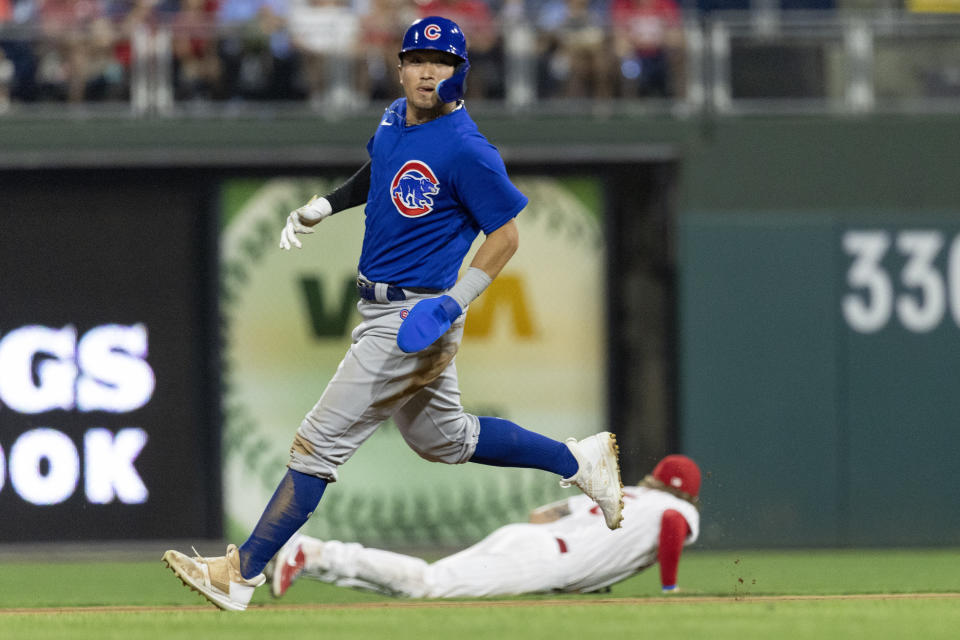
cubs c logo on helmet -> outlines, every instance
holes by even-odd
[[[429,16],[415,21],[409,26],[404,36],[399,54],[401,59],[406,52],[425,49],[443,51],[450,53],[458,57],[464,62],[468,61],[467,45],[465,37],[459,26],[455,22],[440,16]]]
[[[412,218],[420,217],[431,212],[434,207],[433,197],[439,193],[439,182],[430,167],[425,163],[418,160],[409,160],[397,172],[392,180],[390,189],[392,201],[399,213],[405,217]]]

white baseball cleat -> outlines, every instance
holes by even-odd
[[[277,553],[271,577],[271,594],[277,598],[282,597],[293,583],[305,570],[306,557],[300,543],[300,536],[294,536]]]
[[[575,475],[560,481],[562,487],[576,486],[597,503],[603,513],[608,529],[615,529],[621,526],[623,506],[623,495],[618,458],[618,448],[615,435],[609,432],[602,432],[578,441],[571,437],[564,442],[579,463],[579,469]]]
[[[245,579],[241,576],[238,550],[235,545],[229,544],[225,556],[205,558],[194,550],[197,555],[193,558],[174,550],[169,550],[164,553],[162,559],[184,584],[199,593],[210,602],[221,609],[229,611],[245,611],[251,599],[255,588],[263,584],[266,579],[262,573],[250,579]]]

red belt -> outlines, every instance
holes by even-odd
[[[555,538],[558,544],[560,552],[563,554],[568,552],[568,548],[566,543],[563,539],[559,538]]]

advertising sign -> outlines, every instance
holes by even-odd
[[[303,249],[279,250],[279,234],[288,213],[317,193],[328,193],[340,180],[273,179],[265,181],[233,180],[223,188],[224,223],[221,241],[222,309],[224,324],[224,490],[229,533],[238,541],[249,533],[285,470],[292,438],[305,414],[319,398],[350,343],[350,333],[358,322],[356,280],[364,220],[361,208],[334,214],[303,239]],[[604,250],[600,220],[600,186],[596,180],[531,176],[514,180],[531,202],[517,219],[521,247],[499,277],[469,309],[463,343],[456,358],[463,404],[470,413],[508,418],[529,429],[557,438],[582,437],[605,428],[603,285]],[[409,449],[392,423],[387,422],[339,470],[339,481],[330,486],[305,531],[317,536],[384,544],[460,544],[476,539],[500,524],[525,517],[528,509],[565,495],[555,477],[540,471],[486,467],[475,464],[452,466],[426,462]]]
[[[4,188],[5,219],[0,237],[0,513],[0,541],[156,538],[219,535],[220,520],[217,457],[209,389],[207,319],[204,315],[203,237],[191,209],[170,198],[162,212],[145,209],[136,189],[93,184],[71,191],[67,211],[47,188]]]

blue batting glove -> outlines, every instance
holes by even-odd
[[[431,345],[449,329],[453,321],[457,319],[462,313],[462,309],[454,299],[447,295],[431,298],[419,301],[411,310],[400,326],[397,336],[397,343],[401,350],[407,353],[414,353],[422,350]]]

